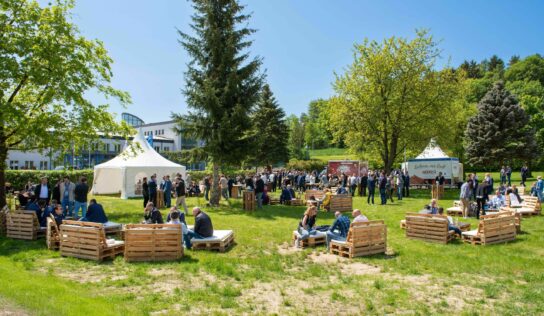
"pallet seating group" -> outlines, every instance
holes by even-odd
[[[430,242],[443,243],[445,244],[455,238],[455,232],[448,229],[448,221],[447,216],[439,215],[426,214],[408,213],[406,216],[406,237],[412,239],[416,239]]]
[[[15,212],[10,212],[6,214],[6,236],[13,239],[34,240],[44,236],[46,231],[46,227],[40,227],[40,226],[36,212],[32,211],[17,211]]]
[[[373,220],[375,221],[361,222],[355,222],[351,224],[348,234],[347,239],[343,241],[334,240],[330,242],[330,253],[349,258],[371,255],[386,252],[387,244],[387,228],[383,220]]]
[[[65,220],[60,227],[60,254],[64,256],[101,261],[107,258],[114,258],[116,255],[123,254],[124,248],[124,242],[106,238],[105,232],[103,224],[68,220]]]
[[[501,243],[515,240],[516,236],[515,217],[513,214],[508,215],[494,214],[495,215],[482,216],[477,229],[462,233],[462,240],[473,245],[483,245]]]
[[[124,257],[127,262],[138,261],[157,261],[178,260],[183,256],[182,233],[181,228],[179,224],[129,224],[125,226],[125,234]]]
[[[523,198],[522,207],[511,207],[510,198],[507,194],[506,199],[506,207],[502,208],[502,210],[515,212],[521,214],[522,216],[526,216],[539,215],[541,211],[541,204],[537,197],[531,196],[524,196]]]
[[[214,230],[213,236],[201,239],[191,239],[192,245],[193,250],[217,250],[220,252],[224,252],[234,244],[234,232],[231,230]]]
[[[331,196],[330,205],[330,211],[333,212],[339,211],[342,212],[350,212],[353,210],[352,201],[352,196],[350,195],[341,194],[339,195],[333,195]]]
[[[300,242],[300,247],[303,248],[310,247],[314,247],[320,245],[324,245],[326,242],[326,233],[324,232],[317,231],[315,235],[310,235],[309,238]],[[300,237],[299,231],[295,230],[293,232],[292,238],[293,242],[298,238]]]

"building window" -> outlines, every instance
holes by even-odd
[[[14,170],[18,170],[19,168],[19,161],[17,160],[14,160],[10,161],[10,169]]]
[[[164,135],[164,130],[161,130],[161,134]]]
[[[48,162],[46,161],[40,161],[40,170],[48,170]]]
[[[154,148],[156,152],[159,152],[160,148],[157,146],[154,147]]]
[[[169,147],[165,147],[162,149],[166,152],[170,151],[169,150]]]
[[[25,161],[25,169],[29,170],[33,170],[35,168],[34,163],[34,161]]]
[[[115,144],[114,147],[115,152],[120,152],[121,149],[121,145],[119,144]]]

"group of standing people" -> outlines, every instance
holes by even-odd
[[[169,175],[165,175],[160,183],[157,183],[156,174],[152,175],[148,181],[146,176],[142,180],[142,191],[144,208],[148,206],[148,202],[152,202],[154,206],[157,205],[157,196],[158,190],[162,190],[164,193],[164,201],[165,207],[170,208],[172,205],[172,196],[176,197],[175,207],[183,206],[185,213],[188,212],[185,198],[187,194],[186,183],[181,174],[177,173],[174,182],[172,182]]]

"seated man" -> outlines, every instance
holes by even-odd
[[[339,195],[344,194],[348,194],[348,192],[346,188],[342,185],[343,186],[338,187],[336,194]]]
[[[170,219],[169,218],[168,224],[180,224],[183,237],[183,238],[182,242],[188,238],[187,236],[188,230],[185,220],[185,214],[178,211],[174,212],[172,212],[168,215]],[[181,216],[182,218],[179,217]]]
[[[502,207],[506,206],[506,202],[505,197],[501,194],[500,190],[498,190],[496,191],[496,195],[491,201],[491,207],[498,210],[499,209]]]
[[[460,238],[462,233],[461,231],[456,225],[455,227],[453,220],[451,216],[447,216],[448,222],[448,230],[453,230]],[[438,214],[441,215],[443,215],[444,210],[441,206],[438,210]]]
[[[431,202],[430,209],[431,207],[430,214],[436,215],[437,213],[438,215],[438,203],[436,199],[432,199]]]
[[[94,199],[90,199],[88,209],[86,213],[86,216],[80,219],[80,221],[83,221],[99,223],[104,223],[108,222],[108,219],[103,208],[101,204],[98,204],[96,200]]]
[[[367,222],[369,221],[367,217],[363,215],[359,209],[355,209],[352,213],[352,215],[354,218],[353,222]]]
[[[52,214],[54,217],[56,207],[58,203],[57,203],[55,199],[53,199],[50,204],[43,210],[42,217],[44,224],[40,223],[41,227],[45,227],[47,223],[47,218],[51,216]]]
[[[25,209],[29,211],[33,211],[36,213],[38,220],[40,223],[41,226],[42,218],[42,209],[38,203],[42,201],[34,200],[32,200],[26,205]],[[43,203],[44,206],[44,208],[46,203]],[[45,202],[44,200],[43,201],[44,202]]]
[[[62,224],[62,223],[65,217],[64,214],[62,207],[59,203],[55,207],[54,211],[53,216],[58,227],[59,226]]]
[[[288,185],[282,189],[282,192],[280,196],[280,204],[284,204],[287,201],[289,201],[295,198],[295,194],[293,188],[292,190],[291,185]]]
[[[326,242],[327,250],[329,250],[329,245],[331,240],[346,240],[350,225],[350,220],[340,212],[338,210],[335,214],[336,219],[333,224],[326,233],[327,234],[326,238]]]
[[[46,205],[46,201],[42,200],[39,200],[38,202],[39,212],[37,212],[38,220],[40,224],[41,227],[46,227],[47,223],[47,218],[51,213]]]
[[[213,236],[213,227],[212,222],[209,216],[205,213],[201,211],[199,207],[194,207],[192,211],[195,218],[195,224],[193,230],[188,230],[187,234],[187,238],[184,239],[185,245],[188,250],[192,248],[191,238],[201,239]]]
[[[172,218],[173,214],[173,213],[177,213],[180,215],[176,217],[180,220],[180,221],[185,223],[185,214],[180,211],[176,206],[174,206],[170,208],[170,211],[167,216],[166,222],[170,222]]]
[[[154,207],[154,206],[153,202],[148,202],[145,209],[144,210],[144,223],[149,224],[162,224],[164,223],[162,215],[158,209]]]

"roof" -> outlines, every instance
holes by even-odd
[[[104,163],[95,166],[95,168],[109,168],[132,167],[167,167],[180,168],[184,167],[165,158],[156,152],[148,143],[140,130],[138,132],[134,137],[132,144],[135,146],[129,146],[123,150],[123,152],[114,158]]]
[[[441,149],[433,138],[432,137],[429,143],[425,149],[415,158],[418,159],[428,159],[445,158],[449,158],[449,156]]]

